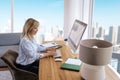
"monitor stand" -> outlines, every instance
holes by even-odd
[[[70,49],[73,55],[74,54],[79,54],[79,46],[78,49],[75,51],[71,49]],[[65,45],[69,46],[68,39],[64,39]]]

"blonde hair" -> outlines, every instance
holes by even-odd
[[[31,32],[33,29],[34,28],[39,26],[39,22],[36,20],[32,18],[29,18],[25,23],[23,28],[23,32],[22,33],[21,38],[25,36],[26,34],[30,40],[30,37],[32,37]]]

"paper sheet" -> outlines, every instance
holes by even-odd
[[[81,65],[81,63],[80,59],[68,58],[65,63],[70,64],[77,65]]]
[[[49,43],[42,44],[42,46],[47,47],[45,48],[52,47],[59,45],[53,42],[51,42]]]

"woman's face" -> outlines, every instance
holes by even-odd
[[[38,29],[38,27],[34,27],[31,32],[33,36],[34,35],[37,33]]]

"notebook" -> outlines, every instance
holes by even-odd
[[[61,65],[61,69],[71,70],[74,71],[78,71],[79,72],[81,66],[81,62],[80,59],[70,58],[69,58]]]

